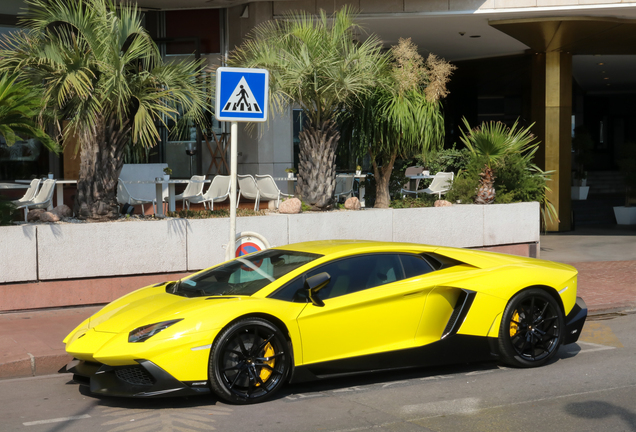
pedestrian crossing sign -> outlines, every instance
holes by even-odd
[[[264,69],[219,67],[216,72],[216,90],[215,113],[217,120],[222,121],[245,122],[263,122],[267,120],[268,106],[268,96],[269,72]]]

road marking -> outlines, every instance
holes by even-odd
[[[581,333],[578,342],[594,343],[606,346],[612,346],[620,348],[624,346],[608,325],[600,322],[590,321],[591,322],[586,322]]]
[[[452,400],[433,402],[411,405],[402,406],[400,410],[403,414],[412,414],[430,416],[436,417],[444,415],[465,414],[473,413],[479,411],[478,406],[480,399],[476,398],[464,398]]]
[[[599,351],[616,349],[616,347],[614,346],[609,346],[587,342],[579,342],[581,341],[577,342],[579,345],[585,345],[592,346],[592,348],[586,349],[582,349],[578,351],[567,351],[568,354],[576,354],[592,352]]]
[[[87,414],[82,415],[74,416],[43,420],[28,422],[24,422],[23,424],[24,426],[28,426],[46,424],[63,422],[76,420],[81,419],[91,418],[91,416]]]

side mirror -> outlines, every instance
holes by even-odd
[[[308,292],[308,296],[314,306],[323,307],[324,303],[319,297],[318,292],[329,284],[331,277],[327,272],[323,272],[306,279],[305,283],[305,287]]]

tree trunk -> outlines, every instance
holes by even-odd
[[[388,160],[384,160],[382,165],[378,166],[372,153],[369,150],[373,164],[374,174],[376,181],[376,199],[374,208],[389,208],[390,202],[390,190],[389,188],[390,180],[393,168],[397,155],[397,150],[392,154]]]
[[[323,210],[328,210],[334,207],[334,194],[336,178],[336,168],[335,161],[336,149],[340,135],[334,122],[327,120],[317,127],[312,125],[304,129],[299,135],[300,140],[299,159],[298,182],[295,193],[306,203],[316,209]]]
[[[103,220],[116,219],[118,215],[118,210],[116,194],[117,190],[118,175],[123,165],[123,159],[122,154],[125,146],[129,139],[130,126],[128,120],[122,125],[114,118],[107,119],[102,117],[97,117],[93,131],[93,135],[82,143],[80,169],[74,206],[74,212],[81,219]]]

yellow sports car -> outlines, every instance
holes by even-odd
[[[413,244],[339,240],[299,243],[245,255],[179,280],[142,288],[111,303],[71,331],[65,340],[66,351],[76,358],[66,367],[76,381],[90,386],[92,393],[136,397],[189,395],[211,392],[227,402],[242,404],[260,402],[272,396],[284,383],[317,379],[334,374],[447,363],[499,359],[516,367],[542,366],[554,356],[560,345],[576,342],[588,314],[584,301],[577,297],[577,272],[572,266],[535,259],[471,250]]]

